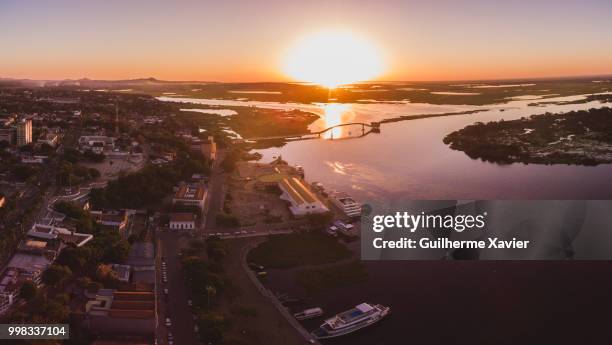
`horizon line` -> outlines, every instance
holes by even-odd
[[[293,81],[289,80],[285,81],[233,81],[203,80],[160,79],[152,76],[144,77],[109,79],[96,79],[88,77],[73,78],[53,79],[19,78],[7,76],[0,76],[0,81],[4,80],[23,81],[46,82],[79,81],[86,80],[90,81],[111,82],[147,80],[153,80],[161,82],[176,83],[206,83],[229,84],[261,84],[265,83],[272,84],[317,84],[317,83],[306,81]],[[473,82],[496,81],[524,81],[547,80],[575,79],[579,79],[601,77],[612,77],[612,71],[605,73],[584,74],[568,75],[562,75],[543,77],[510,77],[492,78],[470,79],[446,79],[414,80],[407,79],[403,80],[399,79],[395,80],[374,80],[358,81],[351,83],[341,84],[348,85],[364,83],[383,83],[406,82],[424,83],[433,82],[439,83],[448,82]]]

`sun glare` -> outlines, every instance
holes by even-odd
[[[284,64],[284,73],[297,80],[316,83],[330,88],[334,88],[340,85],[361,81],[367,81],[380,75],[383,70],[383,64],[378,49],[371,43],[355,34],[345,31],[323,31],[305,36],[291,47],[285,57]]]

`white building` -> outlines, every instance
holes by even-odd
[[[195,226],[196,218],[194,214],[190,213],[171,213],[170,216],[170,220],[169,225],[170,229],[175,230],[194,230]]]
[[[329,210],[317,196],[310,190],[302,179],[295,177],[288,177],[280,180],[279,187],[282,192],[281,199],[288,201],[290,204],[289,209],[295,217],[302,217],[311,214],[317,214],[329,212]]]
[[[78,141],[82,151],[90,150],[95,153],[100,154],[106,151],[110,152],[114,149],[115,145],[115,138],[111,137],[103,136],[81,136]]]
[[[356,217],[361,216],[362,205],[349,196],[348,194],[340,192],[336,192],[331,194],[329,198],[334,205],[340,209],[343,213],[349,217]]]
[[[93,235],[89,234],[79,233],[69,230],[65,228],[57,227],[52,225],[34,224],[27,234],[30,237],[38,239],[47,240],[51,240],[58,239],[63,242],[73,244],[78,247],[82,246],[93,239]]]

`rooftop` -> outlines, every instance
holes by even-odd
[[[181,185],[178,189],[175,195],[175,199],[192,200],[203,200],[205,195],[205,189],[202,185],[195,186]]]
[[[171,213],[170,216],[170,221],[173,222],[188,222],[195,221],[196,219],[195,215],[191,213]]]
[[[305,184],[304,181],[296,177],[289,177],[291,178],[286,178],[281,181],[281,186],[297,204],[310,203],[318,202],[319,201],[316,197]]]

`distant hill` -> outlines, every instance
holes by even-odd
[[[143,78],[120,80],[95,80],[87,78],[75,79],[53,80],[38,80],[26,79],[0,78],[0,86],[7,87],[32,87],[55,86],[75,86],[84,88],[99,89],[110,89],[130,87],[136,87],[162,85],[193,84],[210,84],[216,82],[196,81],[170,81],[160,80],[153,77]]]

